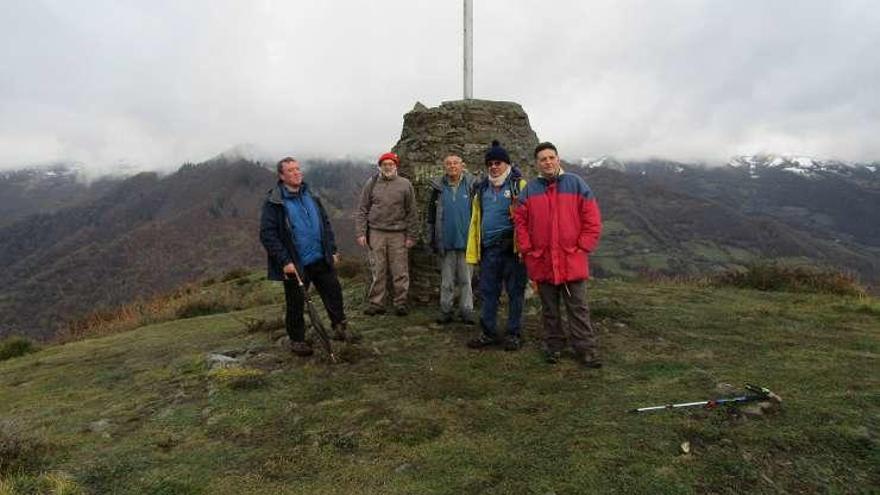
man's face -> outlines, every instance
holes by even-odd
[[[558,173],[560,166],[560,161],[555,151],[551,149],[544,149],[537,154],[536,159],[539,171],[542,175],[550,177],[554,176]]]
[[[460,157],[456,155],[450,155],[445,158],[444,162],[444,166],[446,174],[451,180],[456,181],[460,178],[464,167],[464,163]]]
[[[279,174],[280,180],[286,185],[293,188],[297,188],[301,186],[303,181],[303,174],[300,168],[300,164],[296,161],[284,162],[282,165],[282,170]]]
[[[379,166],[383,174],[388,175],[392,174],[397,168],[397,164],[393,160],[387,159],[380,162]]]
[[[498,160],[492,160],[487,163],[488,174],[491,178],[496,178],[502,175],[506,172],[510,165],[508,163]]]

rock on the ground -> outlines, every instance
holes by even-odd
[[[235,367],[240,365],[240,360],[224,354],[216,353],[209,353],[206,357],[206,362],[208,363],[211,370],[226,368]]]

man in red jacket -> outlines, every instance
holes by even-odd
[[[586,283],[589,277],[588,256],[597,246],[601,231],[600,213],[594,196],[588,185],[580,177],[562,172],[556,146],[546,141],[536,147],[535,154],[539,176],[529,181],[519,196],[519,205],[514,214],[517,242],[524,259],[529,277],[537,283],[543,309],[542,315],[545,331],[545,343],[548,363],[557,363],[565,344],[565,334],[562,328],[560,300],[565,301],[571,342],[579,361],[589,368],[600,368],[596,334],[590,322]]]

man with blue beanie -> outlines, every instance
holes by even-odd
[[[286,157],[277,163],[278,185],[268,192],[261,215],[260,240],[268,254],[268,279],[284,281],[285,303],[285,326],[291,342],[289,347],[293,353],[302,356],[310,356],[314,350],[305,341],[304,294],[297,281],[296,272],[302,278],[307,290],[309,284],[314,284],[322,300],[333,327],[335,339],[354,341],[357,337],[348,332],[341,288],[334,266],[338,259],[338,255],[333,231],[319,197],[311,192],[304,181],[299,162],[291,157]]]
[[[497,314],[502,287],[506,290],[508,297],[507,337],[502,342],[506,351],[520,350],[524,293],[527,280],[526,270],[517,253],[512,216],[519,193],[526,183],[518,169],[512,166],[507,152],[496,139],[486,153],[485,162],[489,174],[474,186],[473,202],[466,257],[468,263],[480,265],[479,289],[482,300],[480,319],[481,335],[468,342],[470,348],[479,348],[500,345],[502,341],[497,332]]]

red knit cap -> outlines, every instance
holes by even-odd
[[[384,161],[386,160],[390,160],[394,161],[395,165],[399,166],[400,162],[398,155],[392,152],[388,152],[383,154],[379,157],[378,163],[380,164]]]

